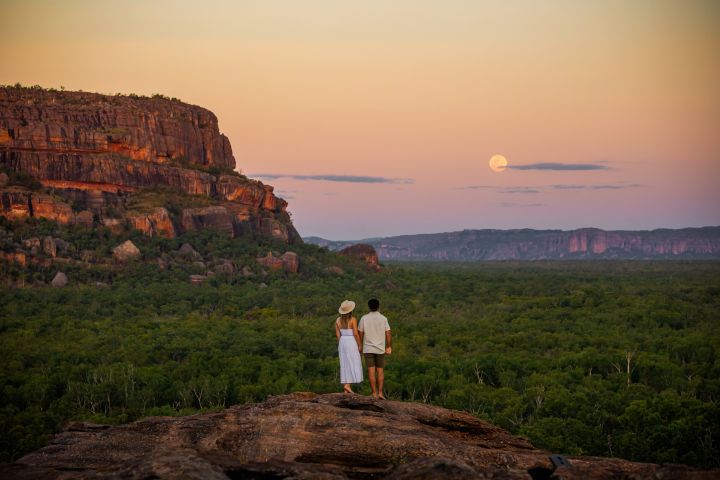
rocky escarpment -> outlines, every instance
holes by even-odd
[[[49,91],[37,88],[1,87],[0,92],[0,166],[8,171],[23,174],[39,182],[45,190],[21,189],[3,190],[1,215],[18,219],[29,216],[48,218],[66,223],[77,223],[79,212],[89,212],[96,222],[115,225],[127,223],[148,233],[171,236],[180,231],[201,228],[221,228],[234,235],[250,229],[291,242],[300,240],[286,211],[287,203],[274,195],[273,187],[248,179],[234,171],[236,165],[229,140],[219,132],[217,118],[209,110],[162,97],[112,96],[81,92]],[[166,216],[154,209],[166,206],[161,202],[125,213],[133,196],[139,192],[158,188],[176,192],[188,197],[199,196],[211,199],[213,209],[178,213],[168,217],[173,224],[172,230],[163,218],[158,227],[154,218]],[[33,205],[44,200],[49,192],[64,199],[53,201],[48,215]],[[145,220],[135,220],[146,213],[150,214]],[[192,200],[183,203],[192,206]]]
[[[588,457],[569,457],[569,465],[554,467],[547,452],[535,448],[526,440],[516,437],[467,413],[420,404],[375,400],[357,395],[297,393],[268,399],[265,403],[235,406],[221,412],[183,417],[155,417],[116,427],[90,424],[71,424],[45,447],[21,458],[15,464],[0,466],[0,475],[7,479],[47,478],[113,478],[278,479],[287,478],[310,479],[386,478],[405,479],[620,479],[660,478],[687,479],[717,478],[719,471],[704,472],[677,465],[644,464],[615,459]]]
[[[368,239],[361,241],[375,247],[380,260],[431,261],[525,260],[563,259],[636,259],[671,258],[720,258],[720,227],[673,229],[646,231],[609,231],[593,228],[587,228],[569,231],[551,230],[467,230],[456,232],[415,235]],[[335,242],[309,236],[306,241],[336,250],[354,242]]]

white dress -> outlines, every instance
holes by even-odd
[[[360,354],[352,328],[344,329],[340,328],[340,338],[338,346],[339,359],[340,363],[340,384],[361,383],[363,380],[363,372]]]

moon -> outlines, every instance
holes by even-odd
[[[491,170],[497,173],[503,172],[507,167],[508,163],[506,158],[503,155],[497,154],[491,157],[489,161],[489,166]]]

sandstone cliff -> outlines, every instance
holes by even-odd
[[[272,187],[246,178],[234,171],[236,164],[229,140],[219,132],[217,117],[206,109],[162,97],[112,96],[81,92],[48,91],[37,88],[0,87],[0,167],[12,172],[25,174],[40,182],[45,189],[41,192],[28,189],[3,190],[1,215],[16,218],[31,216],[48,218],[66,223],[77,223],[79,212],[87,212],[79,220],[87,222],[88,214],[99,223],[118,225],[126,222],[148,234],[174,235],[178,231],[202,228],[217,228],[236,234],[246,230],[253,230],[291,242],[300,240],[286,211],[287,203],[274,195]],[[155,210],[166,206],[161,201],[127,214],[128,204],[137,192],[159,188],[177,192],[188,197],[199,196],[211,199],[213,204],[171,216]],[[48,202],[45,196],[49,191],[65,200]],[[39,203],[42,208],[35,208],[33,203]]]
[[[550,453],[535,448],[526,440],[516,437],[467,413],[420,404],[375,400],[357,395],[297,393],[268,399],[265,403],[235,406],[221,412],[183,417],[155,417],[116,427],[88,424],[71,424],[45,447],[21,458],[14,464],[0,466],[0,475],[7,479],[47,478],[218,479],[238,478],[257,479],[333,479],[362,478],[429,479],[639,479],[643,478],[702,479],[718,478],[718,471],[703,472],[679,465],[657,465],[594,457],[571,457],[569,466],[554,467],[548,457]]]
[[[467,230],[454,232],[367,239],[360,241],[375,247],[380,260],[423,261],[533,260],[556,259],[642,259],[665,258],[720,258],[720,227],[673,229],[646,231],[608,231],[592,228],[588,228],[569,231],[551,230]],[[354,242],[335,242],[309,236],[306,241],[336,250]]]

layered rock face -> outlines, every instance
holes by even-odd
[[[569,231],[549,230],[467,230],[456,232],[378,238],[362,241],[374,246],[381,260],[438,261],[519,260],[570,259],[641,259],[664,258],[720,258],[720,227],[704,227],[673,230],[665,229],[649,231],[608,231],[592,228]],[[354,242],[334,242],[311,236],[307,241],[336,250]]]
[[[375,400],[357,395],[298,393],[269,399],[264,403],[235,406],[221,412],[183,417],[155,417],[116,427],[90,424],[73,424],[53,439],[49,445],[20,459],[15,464],[0,466],[0,476],[7,479],[45,478],[50,479],[68,478],[83,479],[101,478],[214,479],[242,478],[273,479],[293,478],[300,479],[484,479],[638,479],[642,478],[703,479],[717,478],[718,471],[703,472],[677,465],[657,465],[594,457],[570,457],[568,466],[554,467],[549,459],[549,453],[535,448],[526,440],[516,437],[467,413],[420,404]]]
[[[161,97],[110,96],[90,93],[49,91],[31,88],[2,87],[0,91],[0,166],[18,172],[26,173],[65,199],[77,210],[85,210],[104,219],[121,209],[134,192],[163,187],[188,195],[199,195],[212,198],[215,205],[224,209],[211,214],[216,222],[233,235],[248,229],[265,233],[290,242],[299,240],[286,211],[287,203],[274,195],[272,187],[234,173],[236,164],[229,140],[219,132],[217,117],[206,109]],[[197,222],[184,216],[175,220],[180,230],[197,228]],[[18,218],[18,208],[7,207],[4,200],[1,214]],[[40,210],[31,210],[27,215],[49,218]],[[163,235],[173,235],[175,226],[161,228]],[[74,223],[76,218],[61,218],[62,223]],[[140,224],[142,231],[152,231],[144,226]],[[25,193],[30,198],[35,194]]]

